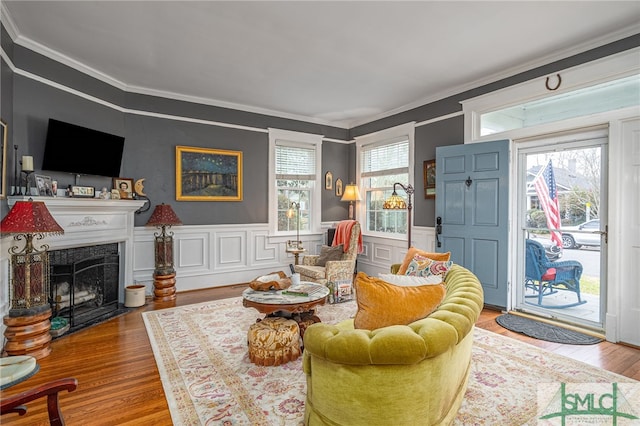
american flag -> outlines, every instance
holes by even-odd
[[[560,229],[561,223],[556,184],[551,159],[546,166],[538,173],[533,182],[539,201],[546,216],[547,222],[547,227],[552,230],[556,229]],[[556,231],[551,231],[551,240],[561,247],[562,241],[560,232]]]

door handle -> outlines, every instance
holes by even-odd
[[[608,243],[608,225],[605,225],[605,230],[603,231],[595,231],[591,233],[593,234],[597,234],[604,235],[605,241],[605,243]]]
[[[441,243],[439,239],[439,236],[442,232],[442,219],[439,215],[436,219],[436,237],[437,247],[439,248],[441,247]]]

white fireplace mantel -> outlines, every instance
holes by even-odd
[[[46,236],[42,242],[49,245],[49,249],[53,250],[102,244],[115,243],[120,243],[121,280],[120,289],[120,301],[124,300],[124,287],[133,283],[134,213],[145,204],[145,200],[117,200],[90,198],[44,197],[11,196],[7,198],[10,209],[18,201],[26,201],[30,200],[44,202],[54,218],[64,230],[64,235]]]

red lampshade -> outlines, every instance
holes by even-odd
[[[173,210],[171,206],[163,203],[156,206],[151,216],[145,226],[165,226],[182,225],[181,221]]]
[[[7,215],[0,224],[0,233],[2,236],[20,234],[40,234],[44,233],[53,234],[63,234],[64,230],[56,221],[50,213],[44,202],[24,201],[17,201]]]

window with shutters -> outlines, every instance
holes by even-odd
[[[275,183],[273,195],[271,222],[273,231],[278,234],[293,234],[297,233],[298,219],[295,214],[290,218],[287,212],[295,201],[300,207],[299,214],[299,225],[301,233],[317,231],[320,226],[320,208],[319,193],[321,148],[321,136],[284,131],[277,131],[270,129],[270,138],[272,146],[274,179]]]
[[[359,183],[364,195],[363,201],[360,205],[360,220],[365,231],[371,234],[379,233],[384,234],[397,234],[404,237],[407,232],[407,218],[408,212],[404,210],[383,210],[383,203],[393,193],[393,184],[397,182],[406,185],[413,182],[408,171],[412,170],[413,158],[413,124],[396,129],[393,133],[400,133],[400,136],[380,135],[376,138],[364,138],[358,143]],[[407,196],[403,192],[399,196]]]

